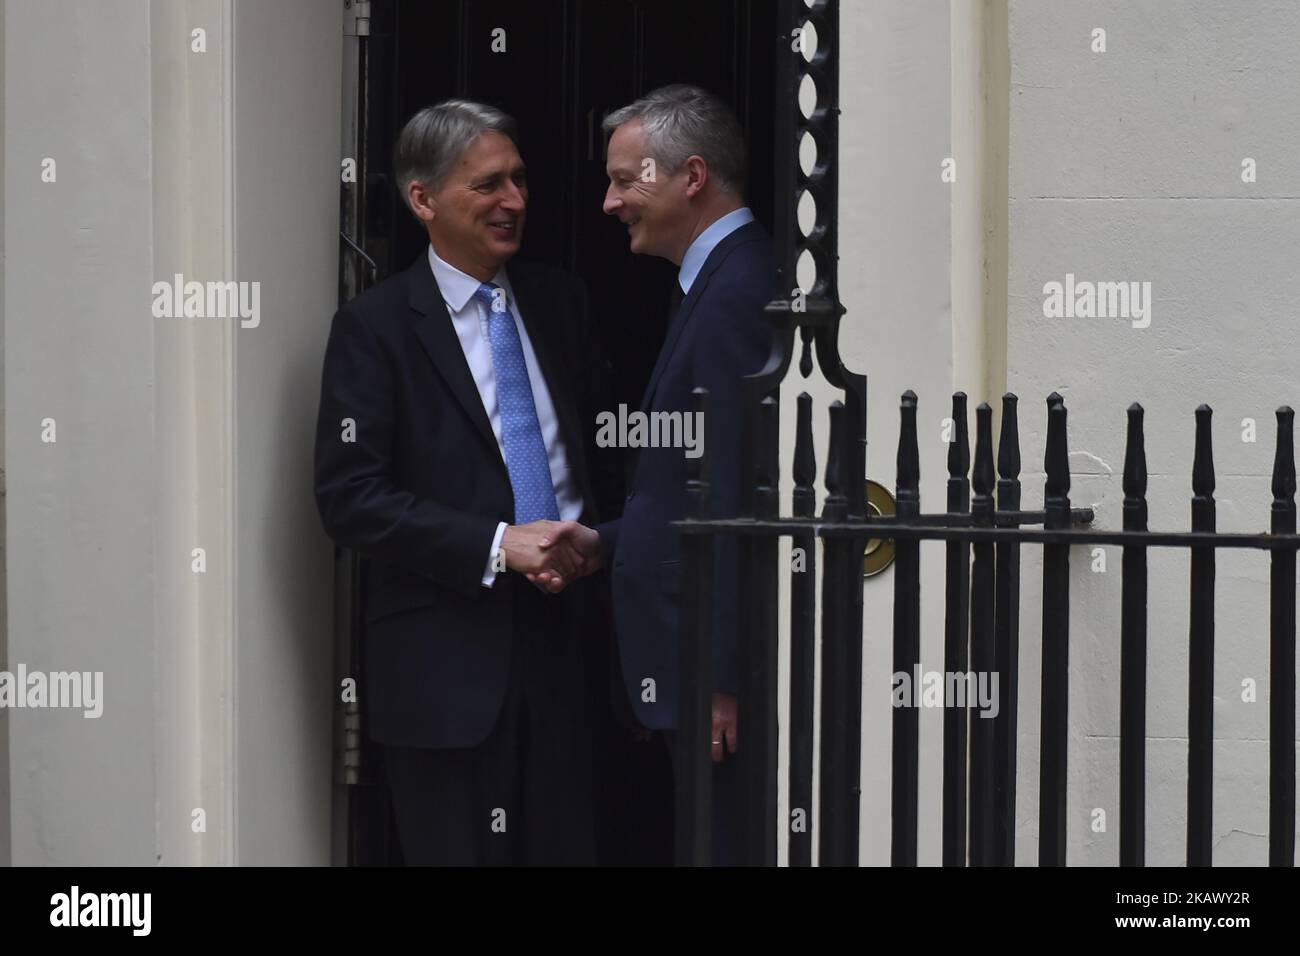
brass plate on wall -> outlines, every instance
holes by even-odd
[[[891,539],[870,539],[865,550],[863,565],[863,577],[872,577],[882,572],[893,562],[895,555],[895,541]],[[867,478],[866,483],[867,510],[873,516],[892,517],[896,515],[896,499],[884,486]]]

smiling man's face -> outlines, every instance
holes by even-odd
[[[633,120],[615,129],[610,139],[607,154],[607,172],[609,183],[602,211],[618,218],[627,228],[632,253],[658,256],[679,264],[689,242],[690,227],[684,168],[671,176],[661,169],[654,169],[654,176],[650,178],[644,161],[647,157],[644,129],[640,120]]]
[[[431,241],[440,258],[466,273],[487,282],[518,251],[525,222],[528,193],[525,166],[510,137],[491,131],[482,134],[468,147],[439,189],[428,196],[434,215],[427,225]]]

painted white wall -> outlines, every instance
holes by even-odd
[[[155,694],[157,568],[162,559],[154,544],[154,504],[157,494],[155,322],[150,313],[152,238],[150,23],[146,0],[114,4],[11,2],[5,10],[5,392],[8,549],[24,557],[9,568],[8,669],[103,671],[103,716],[91,720],[71,710],[14,710],[9,714],[12,859],[17,864],[150,864],[156,860],[155,781],[163,763],[153,743],[158,716]],[[57,183],[41,183],[41,163],[47,156],[57,161]],[[57,443],[41,442],[44,419],[56,422]]]
[[[7,713],[0,712],[0,866],[10,859],[10,843],[8,718]],[[7,532],[5,522],[5,508],[0,503],[0,661],[8,660],[7,639]],[[5,496],[4,461],[4,419],[3,399],[4,395],[3,362],[0,358],[0,500]],[[0,84],[6,88],[4,66],[5,0],[0,0]],[[0,182],[4,182],[4,94],[0,88]],[[0,356],[3,356],[4,314],[4,270],[0,266]],[[4,258],[3,240],[4,220],[3,190],[0,189],[0,263]]]
[[[1145,0],[1076,4],[1053,0],[1011,0],[1008,381],[1020,397],[1027,506],[1040,504],[1046,395],[1056,388],[1069,408],[1073,503],[1097,508],[1097,527],[1120,528],[1126,406],[1136,400],[1145,406],[1151,528],[1188,528],[1195,406],[1213,406],[1219,530],[1256,532],[1268,529],[1275,407],[1300,400],[1300,376],[1294,358],[1295,303],[1300,292],[1294,252],[1300,242],[1300,129],[1294,97],[1300,86],[1300,9],[1290,3],[1221,4],[1197,0],[1176,5]],[[1268,558],[1260,553],[1219,552],[1215,666],[1214,829],[1216,863],[1262,865],[1268,861]],[[1093,573],[1087,548],[1071,554],[1070,746],[1068,851],[1070,863],[1112,865],[1118,860],[1118,762],[1120,550],[1109,547],[1105,574]],[[1148,685],[1147,863],[1181,865],[1185,860],[1187,725],[1188,558],[1185,551],[1152,551]],[[1036,862],[1041,550],[1024,549],[1018,863]],[[1067,272],[1081,279],[1152,282],[1151,327],[1139,330],[1123,319],[1044,319],[1043,283],[1064,280]],[[1258,182],[1241,181],[1244,157],[1258,162]],[[1242,680],[1258,682],[1257,702],[1242,702]],[[1104,834],[1089,827],[1094,807],[1108,814]],[[1106,53],[1091,51],[1094,27],[1106,30]],[[1246,417],[1258,423],[1258,441],[1241,441]]]
[[[233,465],[232,443],[226,429],[232,389],[231,355],[238,327],[230,319],[156,319],[154,342],[157,489],[155,508],[157,669],[158,673],[156,747],[167,763],[157,775],[159,856],[164,862],[221,863],[233,857],[230,749],[232,740],[231,664],[234,630],[230,596],[234,571],[231,549],[229,475]],[[219,0],[190,0],[180,4],[151,4],[153,263],[155,277],[165,279],[178,274],[200,281],[227,278],[232,236],[229,207],[231,164],[227,147],[230,58],[228,5]],[[193,573],[191,553],[198,547],[205,551],[206,571]],[[194,52],[192,30],[206,30],[206,53]],[[205,831],[195,833],[194,809],[203,809]]]
[[[240,864],[329,863],[331,712],[339,697],[333,685],[333,546],[321,529],[312,494],[311,462],[323,350],[337,299],[343,7],[331,0],[292,0],[273,3],[235,2],[235,267],[239,277],[262,281],[262,325],[237,336],[235,409],[237,569],[237,860]]]
[[[104,671],[104,716],[90,721],[76,711],[16,710],[7,715],[12,862],[20,864],[326,863],[329,857],[331,650],[332,552],[311,506],[310,448],[322,348],[336,296],[341,6],[322,0],[251,4],[234,0],[178,0],[174,3],[11,0],[5,9],[5,397],[6,453],[8,549],[25,557],[9,580],[7,668]],[[261,325],[239,329],[237,319],[154,319],[151,284],[177,272],[189,279],[261,282]],[[41,159],[58,160],[58,183],[40,183]],[[56,419],[58,443],[41,442],[41,420]],[[205,549],[206,572],[193,573],[191,551]],[[191,48],[194,29],[206,30],[206,53]],[[190,827],[195,808],[206,813],[205,832]]]

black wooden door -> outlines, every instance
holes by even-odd
[[[366,203],[360,244],[377,263],[379,279],[408,266],[427,246],[427,237],[405,207],[392,181],[392,148],[403,123],[418,109],[454,95],[490,103],[513,115],[519,123],[521,152],[529,170],[529,216],[520,256],[561,266],[583,278],[591,293],[598,334],[614,369],[615,401],[638,405],[665,333],[669,287],[676,270],[672,263],[630,254],[625,230],[600,211],[606,187],[602,117],[661,84],[686,81],[711,89],[733,105],[751,144],[749,205],[770,231],[773,200],[774,75],[777,52],[790,43],[778,31],[774,0],[374,0],[363,68],[364,147],[360,161]],[[605,862],[671,862],[670,821],[657,816],[668,805],[666,756],[661,749],[606,747],[599,770],[622,797],[604,802]],[[391,862],[394,845],[385,802],[373,782],[351,788],[347,860],[354,863]],[[369,743],[362,743],[362,780],[375,781],[378,756]],[[594,675],[605,665],[599,659],[589,662]]]

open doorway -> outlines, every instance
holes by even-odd
[[[775,0],[371,0],[366,23],[345,53],[345,124],[355,129],[356,184],[343,187],[340,297],[345,299],[409,265],[427,247],[427,238],[407,211],[392,180],[392,149],[402,125],[417,109],[454,95],[491,103],[516,117],[521,153],[529,168],[529,214],[520,257],[559,266],[581,277],[589,288],[598,335],[613,368],[614,402],[638,405],[666,331],[672,263],[631,255],[623,227],[600,211],[606,187],[601,121],[606,114],[664,83],[689,82],[710,89],[731,103],[750,141],[749,205],[768,230],[772,230],[774,93],[776,56],[790,44],[779,32]],[[643,781],[668,787],[667,755],[659,748],[611,739],[598,741],[598,785],[605,796],[599,821],[601,860],[610,863],[671,863],[671,799]],[[365,737],[363,708],[340,721],[333,861],[353,865],[399,862],[378,762],[381,754]],[[355,557],[340,555],[336,659],[343,674],[360,675],[359,648],[365,601]],[[586,663],[597,709],[610,690],[608,648],[600,646]]]

